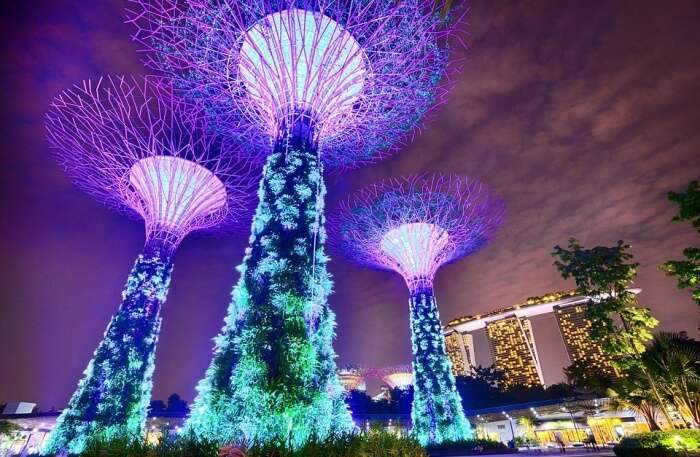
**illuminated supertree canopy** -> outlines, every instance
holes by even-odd
[[[211,135],[194,108],[174,97],[170,82],[162,78],[146,77],[108,77],[86,82],[63,92],[55,98],[46,115],[47,137],[53,152],[78,187],[110,206],[144,220],[146,229],[146,242],[129,275],[119,308],[113,317],[82,378],[42,452],[47,453],[65,452],[80,453],[93,437],[136,436],[143,434],[151,392],[155,353],[161,321],[160,310],[166,298],[172,271],[174,250],[185,235],[195,230],[229,227],[246,216],[254,176],[248,165],[225,147],[220,139]]]
[[[129,19],[137,28],[134,38],[147,50],[146,64],[175,77],[188,95],[204,103],[226,133],[242,139],[251,151],[266,156],[282,131],[303,123],[318,146],[324,163],[334,166],[345,166],[368,161],[398,146],[403,136],[415,128],[429,109],[446,98],[449,86],[443,80],[447,72],[448,38],[457,31],[455,18],[444,16],[445,4],[434,0],[371,1],[337,0],[190,0],[184,3],[173,0],[133,1]]]
[[[260,200],[253,222],[252,233],[222,331],[216,339],[213,358],[199,389],[186,428],[194,434],[222,442],[240,440],[263,442],[281,440],[298,447],[312,436],[319,438],[354,429],[334,362],[335,315],[326,303],[333,284],[326,270],[324,202],[325,195],[324,166],[342,167],[373,160],[400,144],[417,126],[429,108],[444,99],[448,37],[455,29],[441,13],[443,4],[432,0],[387,1],[383,0],[133,0],[128,20],[136,26],[135,39],[144,47],[146,65],[175,79],[183,97],[202,105],[217,132],[243,145],[252,157],[266,160],[258,195]]]
[[[380,379],[391,388],[408,389],[413,383],[413,378],[412,367],[409,365],[396,365],[398,366],[385,367],[377,370],[377,374]]]
[[[413,433],[424,444],[458,440],[471,437],[471,428],[464,415],[449,360],[446,355],[443,333],[433,289],[434,276],[440,266],[470,254],[485,245],[492,233],[500,224],[504,212],[501,201],[491,196],[479,182],[456,176],[411,176],[407,178],[389,180],[366,188],[343,204],[332,225],[337,234],[337,245],[354,261],[370,267],[395,271],[404,277],[411,295],[409,303],[412,335],[414,392],[412,413]]]

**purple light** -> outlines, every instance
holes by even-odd
[[[153,77],[108,77],[93,82],[88,80],[65,91],[55,98],[46,116],[47,137],[54,153],[77,185],[110,206],[145,220],[147,240],[157,239],[175,246],[191,231],[212,228],[234,222],[243,215],[251,197],[250,190],[255,178],[246,162],[238,159],[216,136],[210,135],[196,109],[176,98],[167,79]]]
[[[359,263],[381,269],[393,270],[403,276],[411,292],[423,288],[431,288],[436,271],[442,265],[472,253],[484,245],[501,222],[504,207],[501,201],[492,197],[479,182],[458,176],[411,176],[407,178],[388,180],[365,188],[341,206],[340,213],[331,219],[331,224],[336,234],[335,241],[351,258]]]
[[[380,248],[387,261],[391,263],[393,269],[400,273],[404,278],[432,277],[441,263],[439,258],[448,252],[449,236],[447,231],[436,225],[427,223],[418,222],[404,224],[390,230],[383,236],[380,242]]]
[[[131,207],[135,210],[151,225],[164,228],[171,232],[187,231],[198,225],[198,221],[204,221],[210,216],[226,206],[226,190],[221,180],[204,167],[188,160],[170,156],[154,156],[141,159],[132,166],[129,173],[129,182],[135,191],[134,199],[130,199]],[[129,191],[125,189],[125,195],[129,195]]]
[[[133,38],[145,48],[145,64],[174,78],[187,97],[205,105],[213,121],[222,133],[243,143],[251,154],[265,157],[277,139],[302,115],[312,121],[314,137],[325,163],[334,166],[345,166],[375,160],[388,150],[399,146],[404,137],[415,129],[432,106],[443,101],[450,85],[439,83],[447,73],[447,42],[459,21],[447,22],[439,13],[446,5],[436,0],[344,2],[333,0],[244,0],[131,0],[130,22],[138,28]]]
[[[258,21],[245,33],[238,63],[238,73],[247,90],[249,98],[262,115],[269,135],[273,137],[284,120],[298,112],[310,113],[322,137],[324,132],[338,130],[345,117],[351,114],[353,105],[361,94],[366,76],[363,52],[356,40],[336,22],[324,15],[297,8],[293,8],[271,14]]]

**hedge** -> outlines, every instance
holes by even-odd
[[[624,438],[615,446],[614,451],[617,457],[682,457],[700,454],[700,430],[677,430],[673,431],[653,432],[632,435]]]

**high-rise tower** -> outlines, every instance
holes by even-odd
[[[563,340],[570,360],[572,364],[584,364],[592,368],[594,372],[601,372],[613,376],[618,376],[619,372],[611,363],[609,356],[604,353],[600,344],[590,338],[591,322],[587,315],[588,303],[581,303],[571,306],[555,306],[554,311]]]
[[[492,356],[496,369],[502,372],[504,376],[504,386],[508,388],[517,385],[523,385],[529,387],[544,384],[542,372],[530,320],[514,316],[510,316],[486,323],[486,331]]]
[[[468,376],[473,373],[473,369],[476,365],[473,336],[467,332],[463,334],[453,329],[446,329],[445,336],[446,352],[452,364],[453,371],[455,376]]]

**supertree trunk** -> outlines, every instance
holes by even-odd
[[[147,243],[143,253],[137,259],[130,273],[122,295],[123,301],[108,325],[103,339],[98,346],[66,408],[59,417],[56,426],[42,450],[44,454],[61,452],[80,453],[91,439],[124,436],[139,438],[143,436],[151,394],[156,347],[161,324],[160,309],[167,296],[172,270],[172,252],[165,244],[152,240]]]
[[[187,432],[220,442],[282,440],[293,446],[300,445],[313,435],[322,438],[334,433],[352,430],[354,426],[344,401],[344,393],[337,377],[332,344],[336,317],[326,303],[333,284],[326,268],[324,216],[323,211],[325,190],[322,167],[314,146],[308,138],[308,127],[302,123],[281,137],[267,161],[259,190],[259,202],[253,222],[250,244],[239,270],[241,277],[233,292],[224,327],[217,337],[213,360],[198,387],[198,395],[186,426]]]
[[[410,319],[412,334],[414,385],[414,398],[412,408],[412,434],[423,444],[438,444],[442,442],[468,439],[472,437],[472,430],[465,416],[450,363],[445,350],[443,330],[432,288],[423,287],[413,291],[410,300]]]

